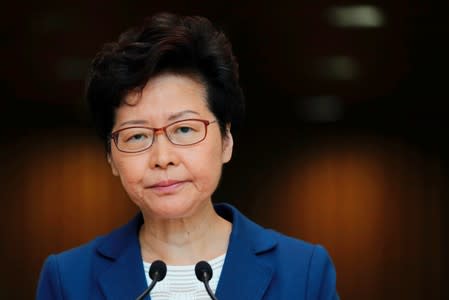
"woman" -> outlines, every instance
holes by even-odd
[[[199,17],[184,17],[168,14],[159,14],[147,20],[143,25],[122,34],[116,43],[107,44],[93,61],[87,84],[87,99],[101,137],[105,143],[108,160],[114,175],[119,177],[130,198],[140,209],[140,213],[128,224],[83,246],[49,257],[42,270],[36,299],[136,299],[151,281],[147,272],[152,262],[160,259],[168,265],[167,275],[151,292],[151,299],[210,299],[204,287],[195,276],[194,267],[197,262],[205,260],[212,264],[213,274],[210,284],[218,299],[336,299],[335,270],[325,249],[262,228],[246,218],[235,208],[227,204],[213,205],[211,197],[220,180],[222,165],[231,159],[233,146],[231,127],[241,117],[243,109],[243,97],[238,81],[238,66],[225,35],[215,29],[207,19]]]

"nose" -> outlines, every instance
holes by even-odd
[[[167,169],[170,165],[173,166],[177,165],[179,163],[179,159],[174,148],[175,146],[168,139],[165,134],[163,130],[155,132],[154,140],[149,152],[150,158],[149,157],[150,163],[150,167],[152,168]]]

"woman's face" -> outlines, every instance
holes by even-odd
[[[171,219],[191,216],[203,206],[208,205],[212,194],[217,187],[221,175],[222,165],[230,160],[232,153],[233,141],[228,129],[225,138],[221,135],[218,122],[208,125],[206,138],[198,144],[187,146],[178,146],[171,143],[164,134],[158,134],[149,149],[139,153],[122,153],[112,142],[109,160],[113,174],[119,176],[124,187],[133,202],[141,209],[144,214],[153,218]],[[115,123],[113,131],[132,126],[138,126],[160,128],[176,121],[191,118],[213,121],[215,117],[207,106],[205,89],[202,84],[186,76],[170,74],[164,74],[151,79],[145,86],[141,93],[135,92],[128,94],[125,102],[133,105],[124,104],[117,109]]]

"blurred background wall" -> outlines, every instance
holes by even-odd
[[[0,200],[0,254],[3,270],[0,274],[0,299],[33,299],[42,260],[51,253],[79,245],[126,222],[137,211],[124,194],[118,180],[111,175],[101,145],[94,135],[83,100],[83,83],[88,64],[103,43],[113,40],[129,26],[139,24],[143,17],[159,11],[205,15],[223,28],[230,38],[240,63],[241,80],[247,99],[247,118],[243,129],[238,133],[233,161],[225,166],[223,180],[214,200],[232,203],[257,222],[302,239],[322,244],[329,250],[337,269],[338,288],[342,299],[448,299],[448,160],[447,107],[448,49],[443,41],[448,37],[448,1],[385,0],[381,1],[246,1],[57,1],[9,2],[1,12],[2,101],[0,108]]]

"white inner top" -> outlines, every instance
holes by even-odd
[[[195,265],[187,265],[177,266],[167,265],[167,272],[166,276],[162,281],[158,282],[150,294],[152,300],[209,300],[210,298],[205,288],[204,283],[199,281],[196,277],[195,272]],[[213,274],[209,284],[213,292],[215,293],[223,266],[226,254],[224,254],[207,262],[212,266]],[[151,281],[148,274],[151,264],[144,261],[144,272],[145,270],[147,284],[149,285]]]

